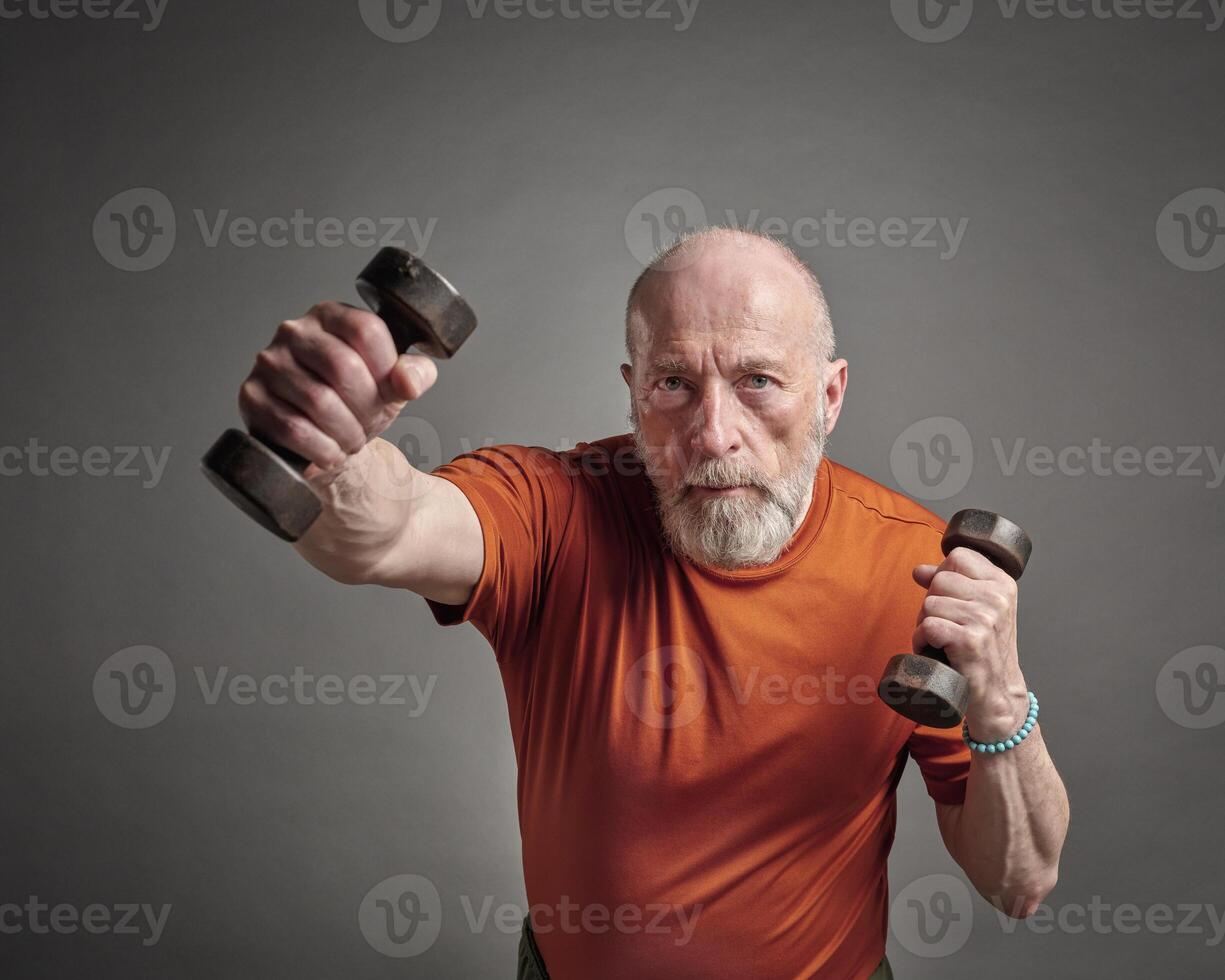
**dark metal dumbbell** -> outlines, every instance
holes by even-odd
[[[951,728],[960,724],[968,706],[969,686],[964,676],[950,666],[946,654],[940,649],[927,645],[920,655],[905,652],[890,659],[877,687],[882,700],[901,715],[920,724],[938,728]],[[1015,579],[1019,579],[1027,565],[1032,549],[1031,540],[1019,526],[996,514],[987,511],[968,509],[956,513],[949,522],[942,540],[942,550],[946,556],[956,547],[966,547],[981,553]]]
[[[448,281],[410,253],[395,247],[383,247],[357,277],[357,291],[368,306],[387,324],[399,355],[415,345],[421,352],[442,359],[449,359],[478,325],[473,310]],[[227,429],[201,460],[205,475],[232,502],[261,525],[287,541],[298,541],[320,514],[323,505],[302,475],[310,462],[285,448],[236,429]]]

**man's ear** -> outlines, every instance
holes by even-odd
[[[630,364],[624,363],[620,365],[620,373],[626,384],[632,392],[632,368]]]
[[[827,435],[832,434],[844,404],[847,383],[848,369],[848,362],[843,358],[825,365],[825,374],[826,424]]]

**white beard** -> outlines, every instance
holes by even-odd
[[[805,516],[803,508],[826,448],[824,400],[811,423],[806,447],[781,476],[768,479],[752,465],[729,457],[697,461],[674,490],[664,492],[660,452],[645,445],[634,408],[629,416],[635,444],[651,484],[666,543],[677,554],[703,565],[733,569],[770,564],[781,555]],[[692,484],[704,486],[749,485],[759,492],[731,497],[700,497],[686,492]]]

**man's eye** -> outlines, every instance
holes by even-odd
[[[671,376],[664,379],[661,383],[664,389],[665,390],[674,392],[679,390],[683,383],[679,377]]]
[[[749,380],[751,387],[757,390],[763,389],[769,386],[771,380],[768,376],[762,375],[752,375]]]

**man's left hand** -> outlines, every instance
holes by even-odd
[[[1028,711],[1027,687],[1019,665],[1017,642],[1017,582],[979,552],[963,547],[953,549],[940,565],[918,564],[912,574],[917,584],[927,589],[912,639],[914,651],[920,654],[927,645],[943,649],[951,666],[967,679],[971,693],[966,718],[971,735],[980,742],[1006,739],[1019,729]]]

